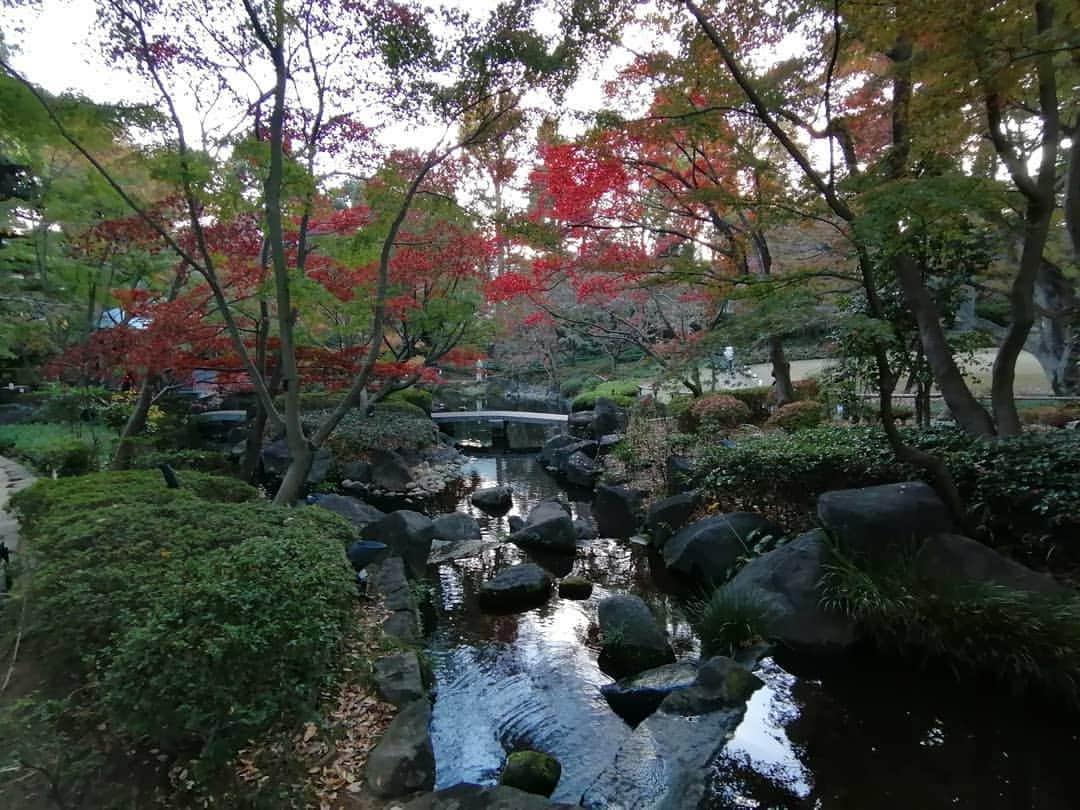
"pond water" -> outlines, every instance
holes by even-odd
[[[492,546],[477,556],[434,565],[430,570],[436,616],[428,645],[436,681],[432,734],[437,764],[437,789],[465,781],[494,784],[508,751],[531,747],[557,756],[564,769],[554,800],[575,803],[633,731],[609,709],[598,688],[611,680],[598,667],[597,603],[612,592],[631,592],[644,598],[667,630],[679,659],[696,659],[700,649],[683,609],[683,598],[652,551],[628,542],[604,539],[589,542],[572,560],[562,556],[536,558],[510,543],[494,544],[508,533],[508,517],[491,518],[472,507],[467,496],[476,488],[512,483],[515,493],[511,515],[525,515],[539,500],[565,492],[527,455],[495,455],[468,459],[465,485],[440,506],[445,510],[456,508],[476,517]],[[767,685],[755,693],[731,741],[719,746],[706,775],[709,787],[702,808],[951,808],[1055,810],[1080,807],[1080,793],[1069,767],[1080,760],[1080,741],[1075,718],[1043,709],[1036,711],[1002,693],[873,658],[859,658],[822,672],[800,662],[768,658],[756,670]],[[582,575],[596,584],[591,599],[578,601],[554,597],[542,607],[509,616],[486,615],[476,608],[478,587],[506,565],[535,560],[557,576]],[[590,511],[586,494],[570,495],[576,518]]]

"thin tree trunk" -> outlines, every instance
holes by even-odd
[[[937,307],[924,282],[919,266],[908,253],[902,252],[893,257],[892,268],[901,285],[906,303],[916,319],[923,351],[942,395],[957,423],[970,435],[988,437],[996,433],[991,416],[973,395],[956,363],[946,338]]]
[[[142,379],[134,408],[126,423],[121,435],[119,444],[111,463],[110,468],[116,471],[128,469],[137,445],[137,437],[143,433],[153,401],[156,378],[154,374],[147,374]]]
[[[777,405],[784,405],[796,400],[795,393],[790,374],[790,363],[785,356],[782,337],[777,336],[769,336],[769,355],[772,366],[772,374],[776,396]]]

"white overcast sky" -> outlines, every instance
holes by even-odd
[[[11,61],[26,77],[53,93],[75,91],[99,102],[148,101],[149,97],[137,81],[121,70],[110,67],[100,52],[93,0],[42,0],[36,7],[10,11],[3,25],[5,40],[14,50]],[[569,94],[562,111],[570,114],[563,126],[573,132],[572,113],[598,109],[603,103],[602,83],[613,76],[617,68],[628,63],[631,57],[627,50],[616,50],[604,65],[587,69]],[[443,0],[442,5],[457,6],[479,15],[495,5],[498,0]],[[436,129],[405,134],[399,130],[394,136],[395,144],[407,139],[418,147],[437,135]],[[640,41],[630,43],[638,51],[651,47],[641,31],[631,34]]]

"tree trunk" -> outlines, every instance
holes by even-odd
[[[921,270],[909,254],[901,252],[892,259],[893,270],[901,284],[906,304],[916,318],[922,349],[944,399],[957,422],[969,435],[986,437],[995,435],[994,424],[989,414],[973,395],[957,365],[947,341],[936,304],[923,281]]]
[[[314,449],[305,438],[302,443],[295,447],[290,442],[290,449],[292,460],[273,501],[274,505],[291,505],[300,497],[308,477],[314,457]]]
[[[784,405],[796,400],[795,394],[790,374],[790,364],[785,355],[782,338],[778,336],[769,336],[769,355],[772,366],[772,374],[776,396],[777,405]]]
[[[1005,437],[1019,435],[1022,429],[1016,407],[1014,392],[1015,369],[1017,360],[1026,343],[1035,320],[1034,295],[1036,277],[1043,262],[1042,257],[1049,230],[1052,207],[1037,204],[1035,200],[1029,198],[1025,220],[1024,240],[1019,269],[1010,290],[1010,309],[1011,319],[1004,339],[995,358],[992,372],[991,397],[999,435]]]
[[[117,471],[128,469],[137,444],[137,437],[143,433],[147,422],[149,411],[152,405],[155,385],[155,376],[148,373],[141,382],[134,408],[123,429],[118,447],[110,465],[110,469]]]

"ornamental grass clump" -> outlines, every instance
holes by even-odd
[[[768,606],[751,594],[733,591],[724,585],[713,591],[712,596],[690,605],[691,621],[701,640],[703,658],[718,655],[732,656],[740,650],[749,647],[766,639],[770,614]]]
[[[975,583],[945,587],[922,581],[909,561],[900,561],[883,568],[867,569],[835,550],[822,581],[823,605],[855,618],[881,649],[908,657],[947,663],[957,674],[989,674],[1016,691],[1038,690],[1080,707],[1080,594],[1051,596],[1016,590],[990,583]]]

